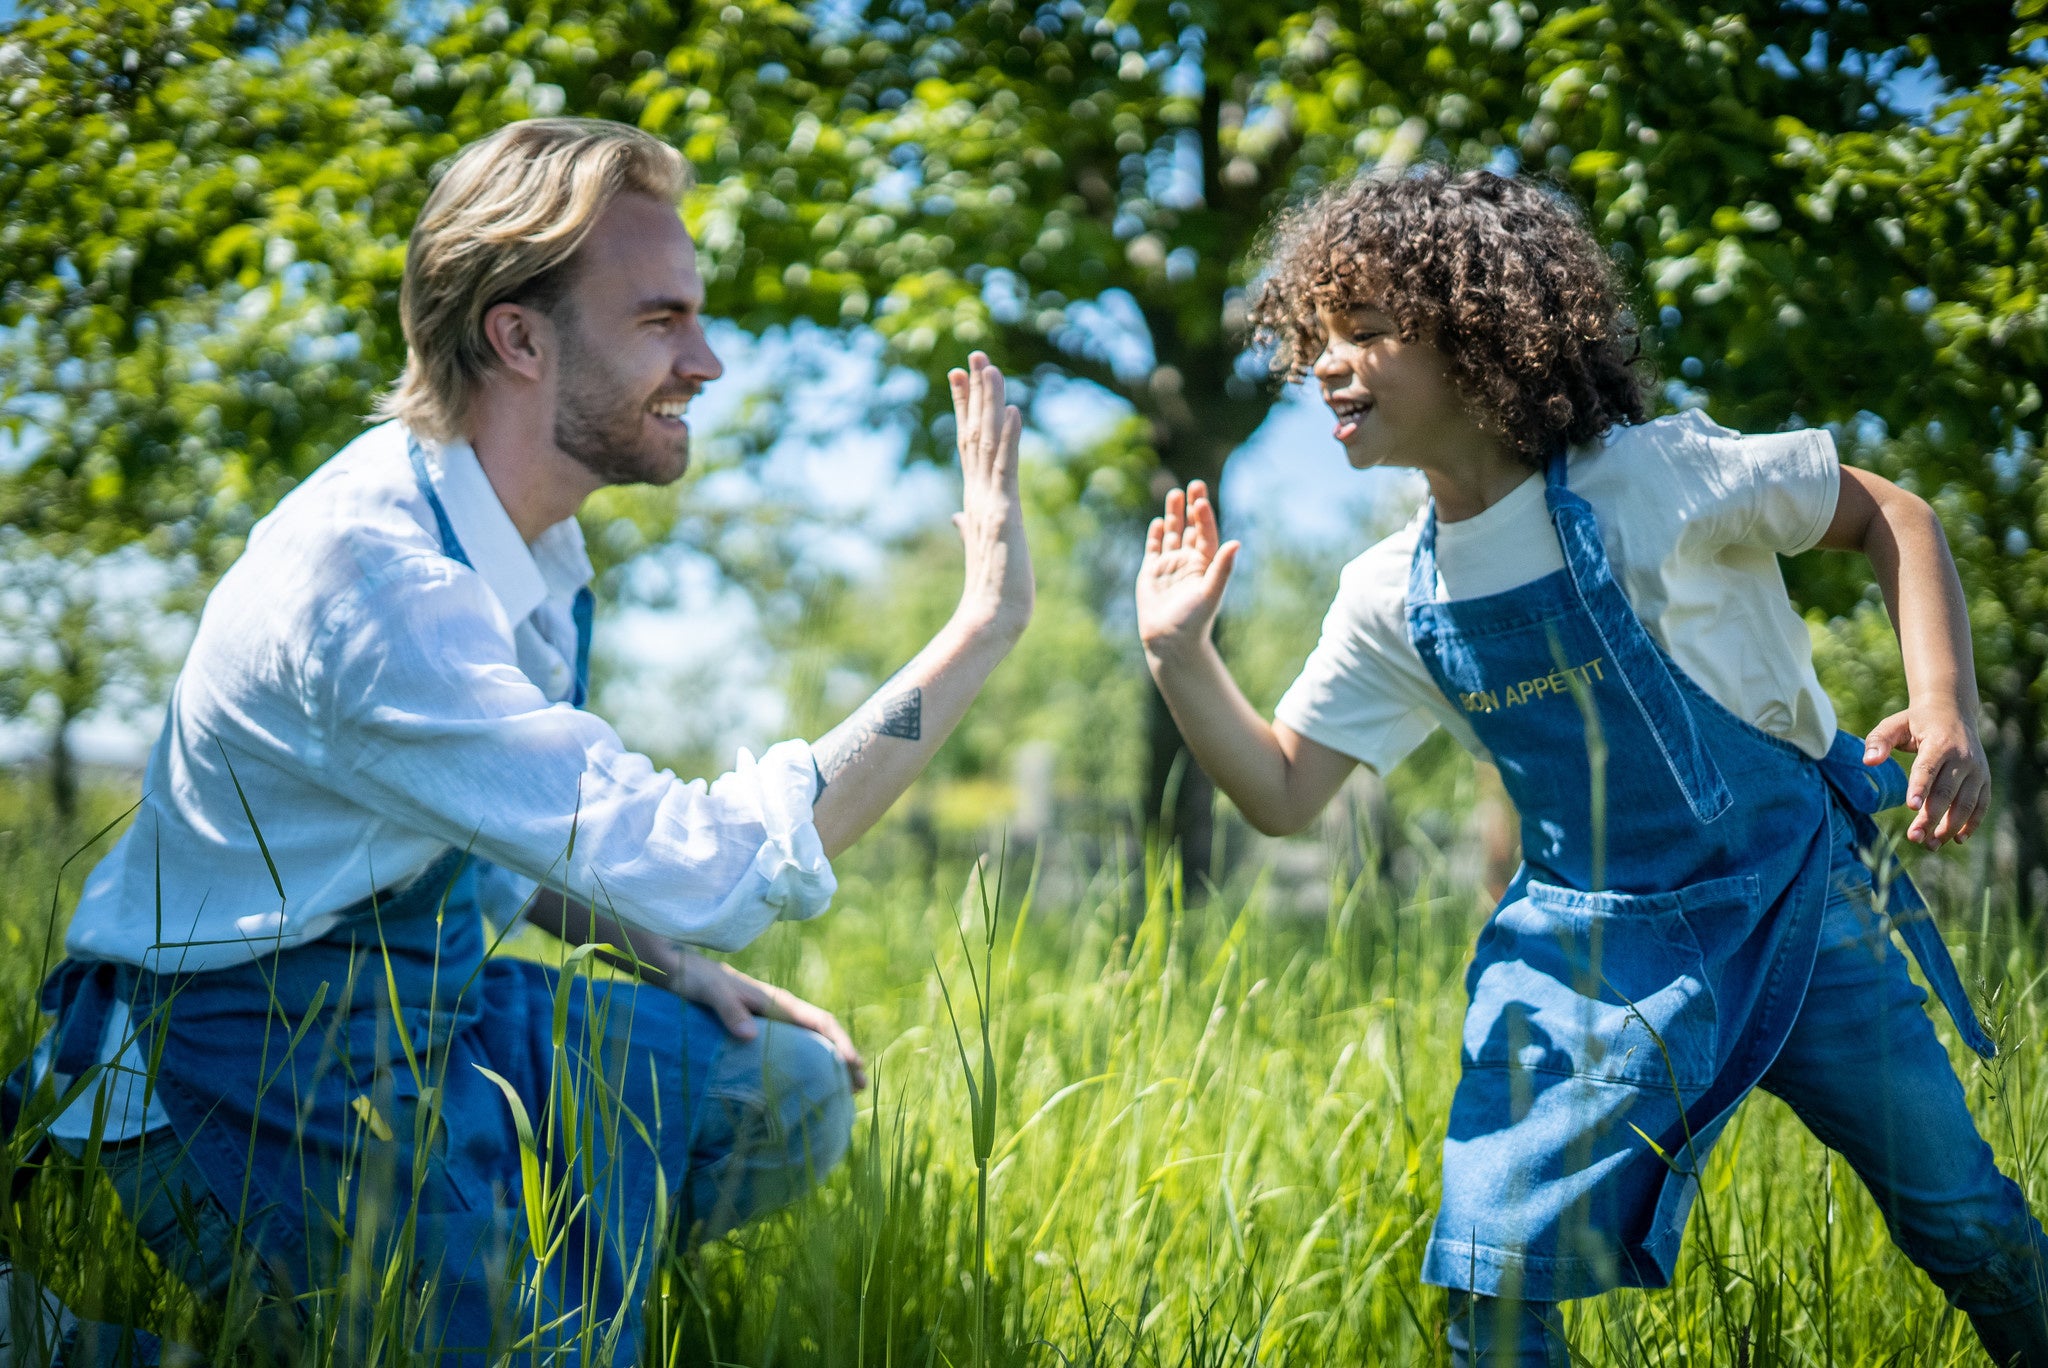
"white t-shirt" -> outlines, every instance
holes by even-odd
[[[1617,581],[1648,630],[1690,677],[1727,709],[1818,759],[1836,735],[1835,713],[1814,672],[1807,629],[1787,598],[1777,557],[1811,549],[1832,522],[1839,491],[1839,468],[1831,436],[1818,430],[1743,436],[1691,411],[1611,432],[1570,456],[1568,483],[1594,509]],[[1317,646],[1276,709],[1276,719],[1298,733],[1386,773],[1441,724],[1474,755],[1486,754],[1460,713],[1445,700],[1407,637],[1406,600],[1409,567],[1423,513],[1347,565]],[[1474,518],[1438,524],[1439,601],[1480,597],[1531,582],[1564,566],[1539,473]]]

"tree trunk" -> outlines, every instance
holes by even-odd
[[[2044,748],[2042,709],[2027,682],[2022,682],[2004,709],[2000,731],[2008,751],[2006,797],[2013,822],[2015,912],[2022,924],[2030,924],[2048,902],[2048,800],[2048,786],[2044,786]],[[2023,681],[2033,672],[2022,670]]]
[[[1223,340],[1201,348],[1182,348],[1171,317],[1147,316],[1162,363],[1153,375],[1139,406],[1153,421],[1155,451],[1178,486],[1202,479],[1221,517],[1221,476],[1227,459],[1261,425],[1271,407],[1270,395],[1261,390],[1241,398],[1231,398],[1229,382],[1237,355],[1233,344]],[[1150,757],[1144,811],[1149,830],[1179,843],[1189,898],[1201,898],[1206,882],[1222,878],[1224,871],[1213,867],[1215,789],[1193,758],[1156,686],[1148,691],[1147,739]]]
[[[77,809],[77,781],[75,760],[68,742],[68,729],[74,719],[68,709],[63,709],[53,730],[49,754],[49,776],[52,805],[61,825],[67,829],[72,825]]]
[[[1190,334],[1178,309],[1162,299],[1143,309],[1158,365],[1141,386],[1126,388],[1126,395],[1153,424],[1153,445],[1163,468],[1182,486],[1197,478],[1206,481],[1220,513],[1220,481],[1226,459],[1264,422],[1273,400],[1269,389],[1232,381],[1238,356],[1246,340],[1226,323],[1220,333],[1197,326]],[[1214,786],[1192,757],[1157,687],[1148,687],[1147,730],[1149,761],[1143,811],[1147,831],[1180,843],[1188,896],[1199,899],[1208,881],[1224,873],[1211,867],[1214,845]],[[1238,260],[1249,245],[1250,225],[1259,220],[1260,187],[1231,187],[1222,180],[1221,118],[1227,85],[1245,81],[1238,71],[1218,69],[1206,72],[1196,131],[1201,150],[1202,202],[1210,210],[1228,211],[1213,221],[1241,237],[1215,244],[1215,261]]]
[[[1202,899],[1207,881],[1221,876],[1212,866],[1214,827],[1214,785],[1190,753],[1162,696],[1155,685],[1148,689],[1147,738],[1149,757],[1145,817],[1147,828],[1161,840],[1179,843],[1187,897],[1191,903]]]

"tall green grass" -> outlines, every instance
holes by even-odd
[[[844,867],[838,906],[818,923],[774,928],[740,962],[842,1014],[874,1065],[849,1160],[798,1207],[705,1247],[656,1249],[644,1362],[839,1366],[1442,1363],[1442,1297],[1415,1278],[1437,1198],[1442,1130],[1457,1071],[1463,969],[1485,900],[1432,862],[1398,885],[1375,871],[1333,879],[1321,915],[1306,915],[1253,866],[1199,903],[1157,854],[1074,858],[1067,847],[943,864],[928,882],[891,873],[911,865],[885,834]],[[1969,1327],[1894,1248],[1860,1184],[1777,1102],[1759,1094],[1746,1104],[1705,1167],[1702,1211],[1675,1289],[1573,1304],[1566,1320],[1575,1350],[1587,1364],[1981,1364]],[[7,1250],[82,1312],[161,1328],[199,1361],[236,1360],[246,1327],[194,1305],[139,1252],[92,1175],[66,1165],[43,1171],[0,1229]],[[1986,903],[1961,937],[1966,976],[1986,982],[2006,1054],[1991,1066],[1954,1052],[1975,1112],[2004,1165],[2043,1207],[2048,1122],[2042,949]],[[55,835],[18,804],[0,841],[0,929],[8,1010],[0,1020],[0,1049],[17,1058],[31,1039],[30,981],[56,875]],[[340,1314],[318,1321],[299,1351],[305,1362],[410,1361],[405,1276],[362,1269],[387,1332],[344,1354]]]

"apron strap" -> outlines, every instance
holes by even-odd
[[[408,455],[419,488],[433,516],[444,555],[467,567],[474,568],[459,540],[431,478],[417,437],[407,432]],[[586,584],[578,589],[572,600],[571,615],[577,634],[571,704],[580,709],[587,704],[591,647],[594,617],[594,594]]]
[[[1820,763],[1821,773],[1847,810],[1859,847],[1873,863],[1874,883],[1882,906],[1966,1044],[1983,1059],[1996,1058],[1997,1047],[1981,1024],[1925,899],[1872,818],[1875,813],[1903,804],[1908,778],[1895,759],[1873,766],[1863,764],[1864,740],[1839,730],[1834,745]]]
[[[577,634],[574,665],[574,677],[571,700],[573,707],[582,708],[586,705],[589,690],[590,660],[594,613],[594,594],[587,585],[578,588],[572,601],[571,614]]]
[[[407,432],[408,456],[416,477],[418,486],[433,515],[444,555],[469,568],[473,567],[456,534],[428,471],[420,443],[414,435]]]
[[[1665,657],[1615,581],[1592,507],[1566,487],[1566,456],[1562,448],[1550,456],[1546,471],[1546,499],[1572,583],[1622,682],[1639,709],[1689,807],[1700,822],[1712,822],[1729,809],[1733,798],[1695,723],[1691,709],[1673,677]]]
[[[1410,607],[1410,619],[1414,621],[1414,606],[1432,604],[1438,600],[1438,568],[1436,554],[1438,523],[1434,502],[1431,497],[1409,565],[1409,582],[1406,602]]]
[[[0,1140],[16,1136],[31,1097],[48,1076],[61,1075],[60,1090],[100,1063],[100,1045],[115,1001],[132,998],[138,978],[134,966],[108,961],[79,960],[67,957],[53,968],[39,990],[38,1007],[55,1018],[52,1029],[0,1083]],[[25,1198],[36,1159],[48,1146],[47,1123],[56,1117],[49,1115],[43,1133],[19,1155],[11,1187],[14,1200]]]
[[[134,966],[107,960],[83,960],[67,958],[56,967],[42,988],[40,1007],[55,1017],[49,1066],[57,1073],[75,1078],[100,1062],[100,1047],[113,1006],[132,992],[136,980]]]

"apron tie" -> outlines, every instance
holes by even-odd
[[[1874,861],[1873,876],[1882,907],[1968,1047],[1986,1061],[1997,1057],[1997,1046],[1981,1024],[1925,898],[1872,818],[1875,813],[1902,805],[1906,796],[1907,775],[1894,759],[1874,766],[1863,764],[1864,741],[1843,730],[1820,765],[1822,774],[1848,811],[1859,847]]]

